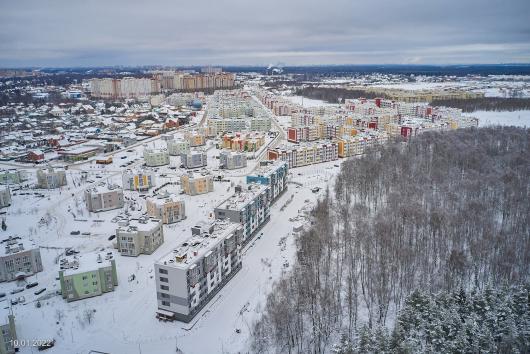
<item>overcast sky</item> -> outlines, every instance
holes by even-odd
[[[0,0],[0,67],[56,66],[153,65],[263,65],[280,62],[290,65],[335,64],[389,64],[530,63],[530,0],[329,0],[325,1],[307,0],[162,0]]]

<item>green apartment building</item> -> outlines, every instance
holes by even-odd
[[[77,255],[69,258],[65,258],[61,260],[59,275],[62,297],[69,302],[96,296],[113,291],[118,284],[117,274],[115,261],[111,251],[103,256],[100,254],[86,254],[81,256]]]

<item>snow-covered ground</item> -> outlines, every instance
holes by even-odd
[[[294,95],[292,96],[283,96],[287,99],[294,103],[302,105],[304,107],[329,106],[333,105],[335,105],[322,100],[319,100],[313,99],[302,97],[304,96],[298,96]]]
[[[498,112],[494,111],[476,111],[465,115],[467,115],[479,118],[479,127],[495,125],[511,126],[526,127],[530,127],[530,110],[523,110],[519,111],[515,111],[511,112],[507,111]]]

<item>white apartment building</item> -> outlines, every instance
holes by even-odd
[[[202,150],[192,150],[186,154],[181,154],[181,163],[185,169],[193,169],[207,166],[207,155],[206,151]]]
[[[175,317],[178,321],[190,322],[200,311],[242,267],[241,254],[242,226],[239,224],[226,221],[217,220],[210,224],[204,224],[192,227],[192,236],[156,262],[154,266],[156,279],[156,287],[158,307],[157,316],[166,317]]]
[[[190,145],[189,141],[185,140],[167,140],[166,142],[169,155],[174,156],[179,156],[183,154],[187,154],[190,150]]]
[[[162,220],[158,219],[151,219],[147,217],[143,217],[136,219],[132,219],[120,225],[116,231],[117,247],[122,256],[137,256],[141,254],[152,254],[164,241]]]
[[[139,170],[130,170],[130,169],[123,172],[122,176],[122,180],[123,188],[127,190],[140,191],[145,191],[150,188],[155,186],[155,177],[153,173],[149,171]]]
[[[51,167],[45,169],[38,169],[36,173],[37,179],[37,187],[45,189],[53,189],[58,188],[67,184],[66,173],[64,169],[55,169]]]
[[[229,151],[222,151],[219,156],[219,168],[224,169],[231,170],[236,169],[243,168],[247,166],[247,160],[246,153],[241,152]]]
[[[18,279],[23,279],[43,270],[40,252],[40,249],[36,246],[23,241],[20,237],[10,237],[1,241],[0,242],[0,282],[6,281],[10,281]]]
[[[170,161],[169,156],[168,149],[163,149],[147,148],[143,150],[143,155],[145,162],[146,166],[153,167],[159,166],[168,165]]]
[[[91,212],[97,212],[110,210],[115,209],[122,208],[124,205],[123,189],[122,189],[115,185],[106,185],[104,186],[95,186],[89,189],[85,190],[84,194],[85,198],[85,202],[87,209]]]

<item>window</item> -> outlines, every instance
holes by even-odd
[[[164,277],[161,277],[159,278],[161,282],[166,282],[167,283],[168,282],[168,278]]]
[[[165,285],[162,285],[159,287],[163,290],[169,290],[169,287]]]
[[[163,301],[161,302],[163,306],[170,306],[170,303],[167,301]]]
[[[164,298],[169,298],[169,294],[164,293],[160,293],[161,297]]]

